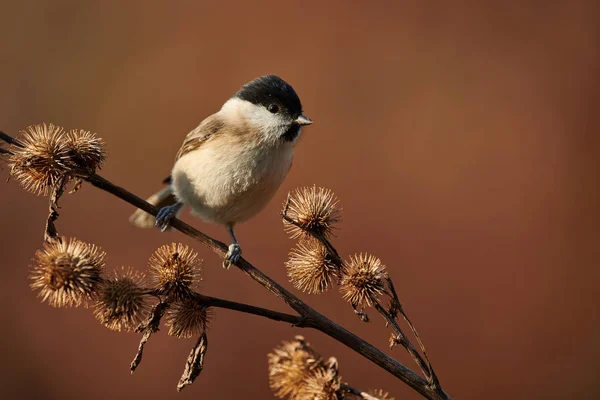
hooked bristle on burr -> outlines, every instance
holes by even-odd
[[[349,262],[345,262],[345,266],[340,283],[340,291],[343,298],[352,304],[355,308],[363,308],[371,305],[376,301],[377,297],[385,292],[385,288],[384,281],[387,277],[387,273],[380,259],[372,255],[366,254],[358,254],[350,257]]]
[[[284,215],[291,219],[294,223],[284,219],[284,226],[291,238],[297,238],[309,236],[311,234],[327,237],[331,235],[335,224],[340,221],[341,217],[337,199],[331,190],[324,188],[318,188],[314,186],[297,189],[291,194],[284,210]]]
[[[165,295],[173,300],[183,300],[193,295],[193,287],[195,283],[201,279],[200,277],[202,261],[196,252],[181,243],[171,243],[173,244],[161,246],[150,258],[149,263],[149,268],[157,288]]]
[[[59,240],[45,243],[43,249],[36,251],[30,276],[32,289],[39,291],[38,295],[54,307],[73,306],[78,306],[98,293],[102,280],[102,274],[105,264],[105,253],[95,245],[82,242],[74,238]]]
[[[115,331],[120,331],[124,330],[129,331],[135,330],[145,317],[149,309],[144,286],[145,276],[137,272],[130,268],[123,268],[121,273],[115,272],[114,276],[105,280],[102,285],[101,290],[95,305],[95,317],[104,325],[108,328]]]

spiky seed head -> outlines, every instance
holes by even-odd
[[[18,141],[24,146],[11,145],[11,154],[8,160],[11,167],[11,174],[26,190],[39,195],[48,195],[53,187],[64,177],[67,183],[76,172],[93,172],[100,166],[105,157],[103,141],[86,131],[73,130],[66,134],[62,127],[44,123],[27,127]]]
[[[80,129],[73,129],[66,134],[69,152],[70,160],[78,169],[90,172],[94,172],[96,169],[100,168],[106,157],[104,141],[93,133]]]
[[[53,187],[57,184],[63,175],[68,174],[71,170],[71,166],[68,161],[69,153],[68,143],[65,139],[64,129],[59,126],[42,124],[29,126],[21,132],[22,136],[19,140],[23,147],[12,145],[11,150],[12,154],[9,158],[9,164],[11,168],[11,174],[26,190],[39,195],[48,195]]]
[[[299,389],[297,399],[316,400],[337,400],[339,397],[341,385],[341,378],[335,369],[320,367],[315,369],[312,373],[308,374],[305,380]]]
[[[193,286],[200,279],[200,275],[202,262],[197,253],[181,243],[174,243],[162,246],[150,257],[149,264],[149,269],[156,284],[156,288],[173,300],[182,300],[193,295]]]
[[[272,353],[268,353],[269,375],[269,384],[276,397],[281,398],[297,398],[298,395],[306,379],[312,371],[320,367],[322,362],[321,358],[304,339],[302,336],[296,336],[294,341],[283,341],[280,346],[275,348]]]
[[[385,289],[384,282],[387,277],[387,273],[380,259],[372,255],[364,254],[357,254],[350,257],[349,261],[345,263],[340,284],[340,291],[344,299],[348,301],[356,308],[363,308],[372,305],[378,296],[384,293]]]
[[[338,268],[333,261],[325,247],[318,241],[312,238],[307,238],[300,241],[295,248],[290,251],[290,257],[286,263],[289,279],[296,288],[304,292],[312,294],[320,293],[327,289],[339,276]]]
[[[56,307],[71,306],[78,306],[83,302],[88,300],[98,293],[102,280],[102,274],[105,264],[105,253],[94,245],[82,242],[74,238],[69,239],[61,238],[61,240],[45,243],[43,249],[36,251],[30,276],[32,289],[39,291],[39,296],[51,305]]]
[[[387,392],[382,389],[376,389],[374,390],[369,390],[368,393],[373,396],[379,399],[380,400],[395,400],[395,398],[393,397]]]
[[[314,186],[296,189],[290,197],[284,213],[296,223],[294,224],[284,219],[284,226],[291,238],[305,237],[310,233],[320,235],[326,237],[330,236],[335,224],[340,221],[341,217],[338,205],[339,202],[331,190],[324,188]]]
[[[145,293],[144,282],[145,278],[144,275],[136,272],[131,268],[122,268],[121,273],[115,272],[114,276],[105,280],[102,285],[99,297],[95,304],[95,317],[104,325],[108,328],[115,331],[120,331],[124,330],[129,331],[135,330],[142,320],[144,319],[149,308]]]
[[[193,297],[174,303],[167,313],[166,325],[170,327],[168,334],[175,337],[182,338],[188,338],[200,335],[207,330],[214,315],[211,308],[202,305]]]

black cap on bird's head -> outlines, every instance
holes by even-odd
[[[312,123],[310,119],[302,115],[302,106],[299,98],[292,86],[276,75],[265,75],[246,84],[235,94],[235,97],[248,101],[256,105],[260,105],[264,107],[273,114],[282,114],[287,116],[294,120],[298,125],[308,125]]]

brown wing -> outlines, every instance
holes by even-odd
[[[200,123],[200,125],[190,132],[186,137],[181,147],[176,156],[176,161],[184,155],[196,149],[197,149],[214,135],[220,131],[224,125],[224,123],[220,118],[215,115],[212,115]]]

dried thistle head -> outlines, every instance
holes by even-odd
[[[9,164],[11,168],[11,174],[26,190],[39,195],[48,195],[53,186],[57,184],[63,175],[71,172],[71,166],[68,161],[69,151],[63,128],[52,124],[31,125],[21,132],[22,136],[19,140],[23,147],[12,145],[11,150],[12,154],[9,158]]]
[[[372,255],[364,254],[350,256],[350,261],[345,263],[345,266],[340,284],[340,291],[344,299],[348,301],[356,308],[363,308],[372,305],[378,296],[384,293],[385,289],[385,281],[387,274],[385,267],[378,258]]]
[[[167,314],[166,324],[170,327],[168,334],[180,338],[188,338],[200,335],[207,330],[214,315],[211,308],[201,305],[195,298],[188,298],[172,305]]]
[[[61,240],[45,243],[43,249],[36,251],[30,276],[32,289],[39,290],[39,296],[53,306],[57,307],[79,305],[84,301],[91,299],[99,290],[102,281],[105,253],[93,244],[85,243],[73,238],[69,239],[61,238]]]
[[[387,392],[382,389],[376,389],[374,390],[369,390],[368,392],[370,395],[375,397],[381,400],[395,400],[395,398],[393,397]]]
[[[329,368],[325,366],[314,369],[313,373],[308,374],[305,380],[301,386],[297,397],[298,399],[315,400],[337,400],[339,397],[341,385],[341,378],[338,374],[336,361],[335,368]]]
[[[80,169],[86,171],[93,172],[101,166],[106,157],[105,150],[104,151],[105,144],[103,140],[89,131],[86,131],[82,129],[73,129],[66,134],[66,139],[69,151],[70,161]]]
[[[63,128],[52,124],[40,124],[29,126],[22,133],[22,137],[18,140],[23,146],[11,145],[11,154],[8,159],[11,170],[11,174],[26,190],[39,195],[48,195],[53,187],[63,178],[67,181],[78,171],[92,172],[99,167],[105,157],[103,141],[88,132],[74,130],[66,134]]]
[[[150,257],[149,264],[150,271],[156,284],[156,288],[159,289],[166,295],[174,300],[182,300],[193,295],[193,285],[200,279],[200,275],[202,262],[197,253],[181,243],[174,243],[162,246]]]
[[[285,341],[271,353],[268,354],[269,374],[269,384],[276,397],[281,398],[288,396],[296,399],[304,384],[306,379],[312,372],[320,367],[322,362],[320,357],[304,339],[302,336],[296,336],[294,341],[289,342]]]
[[[315,294],[320,293],[327,289],[335,279],[339,278],[339,272],[337,267],[330,256],[327,250],[319,241],[312,238],[308,238],[299,242],[295,248],[291,250],[289,259],[286,263],[289,279],[296,288],[306,293]]]
[[[94,314],[99,321],[108,328],[115,331],[120,331],[125,330],[129,331],[134,330],[138,326],[145,316],[149,308],[146,298],[144,284],[145,276],[136,272],[130,268],[123,268],[121,274],[115,272],[114,276],[105,280],[102,285],[101,291],[98,300],[96,301]]]
[[[284,219],[284,226],[286,231],[293,238],[305,237],[309,233],[320,235],[326,237],[331,235],[332,229],[336,223],[340,221],[340,212],[337,199],[331,190],[314,186],[309,188],[301,188],[296,190],[289,198],[283,213],[295,222],[294,224]]]

